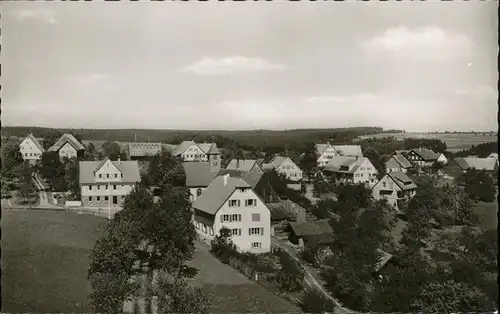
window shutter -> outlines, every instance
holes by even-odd
[[[248,234],[251,235],[251,228],[248,229]]]
[[[264,235],[264,228],[261,228],[261,235]]]
[[[241,237],[241,229],[238,229],[238,232]]]
[[[229,215],[229,221],[232,222],[233,220],[233,215]]]
[[[223,222],[223,215],[220,215],[220,218],[222,224]]]
[[[241,214],[237,215],[240,217],[238,217],[240,222],[241,222]]]

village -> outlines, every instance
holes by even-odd
[[[451,253],[443,239],[463,234],[467,230],[479,237],[490,232],[480,226],[474,211],[476,202],[494,204],[487,209],[495,210],[498,154],[493,151],[487,156],[480,157],[472,155],[457,157],[447,152],[437,152],[425,147],[425,143],[370,160],[373,153],[357,144],[307,143],[303,152],[290,158],[286,150],[281,154],[262,154],[253,159],[246,158],[247,153],[240,149],[228,156],[215,142],[199,142],[185,140],[178,144],[139,142],[106,142],[100,150],[91,142],[84,143],[76,133],[64,133],[59,138],[43,139],[28,133],[25,138],[2,138],[3,155],[18,161],[6,168],[17,168],[26,182],[18,183],[19,188],[7,180],[20,181],[14,176],[2,176],[2,211],[29,208],[61,211],[102,217],[111,220],[127,206],[127,197],[146,184],[157,202],[162,196],[162,189],[150,181],[165,163],[177,163],[182,174],[182,183],[189,193],[190,221],[196,233],[197,250],[208,250],[218,260],[257,282],[277,283],[270,270],[260,271],[271,254],[284,253],[300,275],[294,287],[283,288],[281,296],[298,304],[304,304],[302,293],[309,294],[310,308],[301,307],[304,311],[317,312],[319,307],[328,312],[346,313],[376,308],[380,311],[391,310],[387,305],[367,303],[362,296],[388,280],[394,280],[395,270],[402,267],[411,241],[417,241],[418,251],[438,269],[451,259],[459,259],[461,251]],[[348,246],[345,241],[372,243],[374,263],[367,272],[369,278],[364,277],[363,293],[339,285],[343,269],[335,252]],[[124,312],[156,313],[157,301],[137,297],[124,303]],[[378,225],[378,235],[389,235],[390,239],[376,243],[362,224]],[[351,228],[362,228],[359,235],[349,239],[348,219],[358,220]],[[429,234],[409,239],[407,233],[424,227]],[[447,257],[438,261],[433,255],[438,253]],[[485,185],[484,180],[491,180],[490,188]],[[487,189],[493,189],[489,196],[485,196]]]

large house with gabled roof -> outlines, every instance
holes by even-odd
[[[19,145],[19,149],[22,156],[23,160],[27,161],[31,164],[35,164],[39,160],[41,159],[42,155],[45,150],[36,138],[30,133]]]
[[[176,157],[180,157],[184,162],[191,162],[195,161],[204,162],[209,162],[220,167],[221,158],[220,157],[220,152],[217,147],[216,143],[196,143],[193,141],[183,141],[172,151],[172,155]]]
[[[114,208],[121,208],[124,199],[141,180],[139,172],[139,166],[137,161],[112,161],[108,158],[101,161],[83,161],[79,162],[79,180],[81,192],[81,199],[83,207]]]
[[[219,168],[209,163],[205,162],[183,162],[182,164],[186,177],[186,186],[190,192],[190,201],[193,202],[197,200],[201,196],[205,189],[209,186],[212,181],[217,175]]]
[[[323,171],[326,177],[330,177],[336,181],[344,183],[354,184],[363,183],[371,187],[377,182],[377,177],[378,171],[367,157],[363,157],[359,158],[347,156],[335,156],[324,166]]]
[[[271,159],[269,163],[262,164],[262,168],[265,170],[275,170],[277,173],[285,176],[287,180],[294,181],[301,181],[302,179],[303,172],[289,157],[285,157],[277,155]]]
[[[72,134],[66,133],[61,136],[56,142],[56,143],[49,148],[48,151],[57,153],[61,159],[66,158],[70,159],[75,158],[82,156],[85,148]]]
[[[404,173],[408,173],[406,172],[414,166],[402,155],[394,154],[389,158],[385,164],[386,173],[387,172],[396,172],[400,171]]]
[[[317,163],[319,167],[323,167],[335,156],[361,157],[363,157],[362,150],[360,145],[332,145],[329,143],[324,143],[320,144],[316,144],[316,151],[318,158]]]
[[[376,183],[372,190],[372,193],[375,200],[379,200],[383,199],[387,200],[388,204],[398,210],[398,201],[405,199],[409,199],[414,196],[415,196],[416,192],[417,186],[412,179],[408,177],[405,173],[401,172],[388,172],[380,181]]]
[[[130,142],[132,143],[128,143],[128,150],[129,156],[131,160],[136,160],[145,158],[153,156],[159,154],[161,154],[162,150],[162,145],[161,143],[137,142]]]
[[[270,211],[257,194],[252,190],[250,185],[245,180],[225,174],[214,179],[200,197],[192,204],[193,212],[193,221],[197,233],[203,240],[208,242],[212,240],[219,234],[220,230],[224,227],[230,230],[232,241],[240,252],[263,253],[269,252],[271,247],[271,228]]]
[[[458,157],[451,160],[448,164],[443,167],[442,171],[446,177],[455,179],[459,177],[468,170],[476,170],[480,171],[482,170],[492,175],[498,172],[498,162],[496,159],[492,158],[467,157],[463,158]]]
[[[406,155],[407,160],[411,162],[412,164],[423,167],[429,167],[436,163],[440,157],[440,154],[438,154],[431,150],[426,148],[420,148],[416,149],[410,149]]]

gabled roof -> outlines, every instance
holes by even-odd
[[[285,157],[277,155],[273,157],[273,159],[268,163],[273,166],[271,167],[277,168],[289,157]]]
[[[308,236],[313,236],[327,234],[333,234],[334,232],[328,220],[316,220],[318,221],[298,222],[290,222],[289,224],[295,235],[299,237]]]
[[[324,171],[336,172],[341,173],[346,173],[353,174],[366,160],[370,161],[365,157],[360,158],[356,158],[345,156],[334,156],[330,161],[324,168]]]
[[[250,185],[240,178],[230,177],[232,176],[226,175],[227,183],[228,184],[224,185],[225,176],[219,176],[213,180],[201,196],[194,202],[192,206],[196,209],[211,215],[215,215],[237,188],[251,188]]]
[[[380,249],[377,249],[377,253],[379,254],[379,257],[378,261],[375,266],[375,271],[378,271],[386,265],[393,256],[393,255]]]
[[[413,181],[412,179],[408,177],[405,173],[398,171],[394,172],[388,172],[386,175],[390,178],[403,190],[409,190],[417,188],[417,186]]]
[[[176,150],[177,146],[176,145],[168,144],[162,144],[162,150],[172,153]]]
[[[30,139],[41,152],[43,153],[45,150],[38,140],[30,133],[31,134],[28,134],[26,138]]]
[[[52,147],[50,147],[47,151],[56,152],[67,143],[69,143],[76,150],[84,150],[85,148],[74,136],[68,133],[66,133],[61,136]]]
[[[220,153],[217,147],[216,143],[199,143],[201,144],[197,144],[200,148],[205,154],[220,154]]]
[[[393,155],[392,158],[403,168],[412,168],[412,164],[402,155]]]
[[[232,169],[234,170],[249,171],[257,164],[258,168],[261,165],[258,165],[257,160],[243,159],[232,159],[228,165],[227,165],[226,169],[230,170]]]
[[[129,155],[132,157],[137,157],[152,156],[161,153],[162,149],[162,144],[160,143],[150,143],[134,142],[128,144]]]
[[[493,171],[496,169],[497,163],[496,159],[492,158],[465,157],[467,158],[455,158],[455,160],[460,167],[465,170],[467,169],[484,170],[489,171]]]
[[[322,143],[320,144],[315,144],[316,148],[317,155],[321,156],[331,145],[327,143]]]
[[[193,141],[183,141],[176,147],[172,153],[173,156],[177,156],[182,154],[183,153],[193,144],[195,144],[195,142]]]
[[[395,150],[395,154],[397,155],[401,155],[406,154],[410,151],[408,150]]]
[[[254,189],[260,181],[264,174],[264,173],[256,171],[245,171],[233,169],[223,169],[219,171],[218,175],[223,175],[228,174],[232,177],[235,177],[243,179],[246,182]]]
[[[360,145],[333,145],[332,147],[336,150],[339,155],[348,156],[354,156],[363,157],[362,150]]]
[[[410,150],[413,151],[423,159],[427,161],[431,161],[436,160],[439,158],[439,154],[438,154],[431,150],[426,148],[420,148],[418,149],[414,149]]]
[[[124,175],[121,182],[130,183],[140,182],[141,180],[139,172],[139,166],[137,161],[111,161],[116,168]],[[90,184],[95,183],[95,172],[108,160],[106,159],[102,161],[79,161],[79,180],[81,184]],[[118,181],[117,184],[121,184]]]
[[[186,176],[186,187],[207,187],[212,181],[216,177],[216,173],[211,171],[210,164],[206,162],[183,162],[182,165],[184,169]]]

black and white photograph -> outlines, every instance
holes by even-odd
[[[498,17],[499,1],[92,1],[0,1],[1,207],[1,313],[201,314],[218,313],[498,313],[498,121]]]

